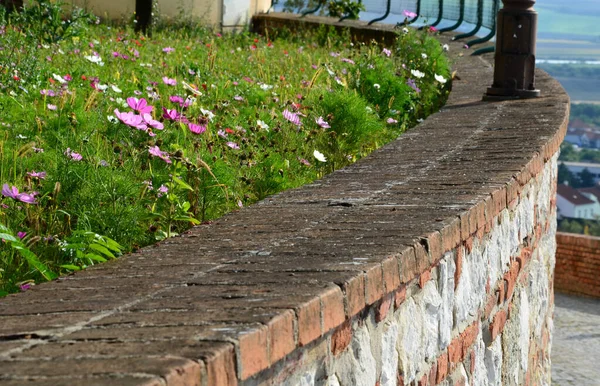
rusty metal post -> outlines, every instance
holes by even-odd
[[[498,30],[496,40],[494,79],[492,87],[488,88],[483,100],[500,100],[526,98],[532,98],[540,95],[540,91],[535,88],[535,65],[537,22],[537,12],[532,8],[536,0],[502,0],[505,7],[498,12],[497,21]]]

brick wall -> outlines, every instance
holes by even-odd
[[[557,251],[556,260],[555,289],[563,292],[598,297],[600,298],[600,238],[573,234],[561,233],[557,233]]]
[[[481,96],[492,80],[491,56],[466,56],[460,43],[442,36],[440,44],[448,43],[457,75],[447,105],[410,131],[347,168],[341,169],[307,186],[287,191],[120,259],[0,299],[0,382],[1,386],[43,385],[246,386],[271,385],[383,386],[396,385],[527,385],[550,384],[549,352],[552,332],[553,282],[555,258],[557,153],[567,128],[569,99],[560,84],[541,71],[535,77],[544,98],[493,103],[481,102]],[[291,18],[273,14],[260,16],[262,23],[338,23],[322,17]],[[347,22],[352,28],[369,30],[352,36],[371,36],[381,29],[393,32],[393,26],[370,27],[360,22]]]

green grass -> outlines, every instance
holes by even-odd
[[[0,238],[6,241],[0,245],[0,294],[17,291],[26,283],[41,281],[106,260],[159,239],[171,237],[197,223],[210,220],[282,190],[307,183],[368,154],[441,106],[449,87],[434,79],[437,74],[449,79],[449,65],[439,42],[424,32],[413,31],[399,36],[398,43],[387,53],[377,44],[351,46],[348,36],[340,36],[325,28],[311,35],[266,37],[245,33],[223,36],[191,24],[155,30],[152,38],[140,36],[127,27],[88,24],[95,19],[83,14],[69,29],[50,13],[55,11],[53,3],[42,2],[15,20],[0,20],[1,44],[0,67],[0,183],[4,186],[0,210]],[[141,100],[152,107],[142,122]],[[409,78],[415,81],[414,89],[408,83]]]

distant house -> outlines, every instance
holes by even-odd
[[[559,219],[566,218],[588,219],[589,220],[600,219],[600,199],[595,192],[591,192],[588,190],[596,188],[586,188],[586,191],[578,190],[564,184],[558,184],[557,189],[557,206]],[[598,193],[600,196],[600,188]]]
[[[597,184],[600,182],[600,164],[597,163],[583,162],[559,161],[563,164],[568,168],[568,170],[572,173],[576,175],[580,173],[585,169],[586,169],[593,175],[594,183]]]
[[[565,141],[572,144],[580,147],[589,148],[600,148],[600,129],[585,127],[583,128],[570,126],[565,137]]]

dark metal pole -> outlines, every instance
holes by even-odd
[[[537,12],[532,8],[536,0],[502,0],[505,7],[498,12],[495,63],[493,86],[488,88],[483,100],[500,100],[537,97],[541,92],[535,88],[535,61],[537,26]]]

